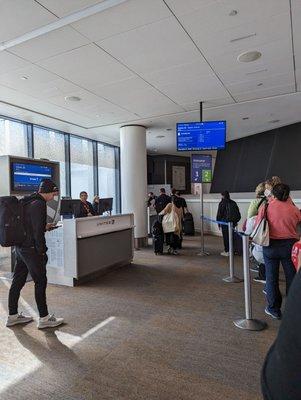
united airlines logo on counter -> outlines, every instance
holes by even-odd
[[[113,220],[102,221],[104,222],[99,222],[98,221],[97,226],[110,225],[114,225],[115,223],[115,219],[111,219]]]

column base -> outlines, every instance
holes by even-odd
[[[148,238],[146,237],[143,237],[139,238],[134,238],[134,246],[136,250],[139,250],[140,248],[144,248],[148,246]]]

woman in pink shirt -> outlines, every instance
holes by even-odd
[[[266,292],[267,306],[265,310],[266,314],[276,319],[281,319],[281,312],[282,296],[279,287],[279,266],[281,262],[284,271],[286,282],[286,292],[287,294],[295,273],[295,269],[291,259],[291,254],[294,243],[298,240],[298,236],[296,232],[297,223],[301,220],[301,215],[299,210],[293,203],[289,196],[290,192],[289,186],[284,184],[276,184],[272,190],[272,195],[267,207],[267,218],[269,226],[270,242],[269,246],[263,248],[263,253],[266,270]],[[263,217],[266,206],[262,206],[257,217],[258,224]]]

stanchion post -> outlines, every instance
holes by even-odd
[[[249,235],[243,235],[243,257],[244,279],[244,285],[245,307],[245,319],[234,320],[234,325],[241,329],[256,331],[260,331],[266,328],[267,324],[263,321],[252,318],[252,303],[251,288],[251,284],[249,264]]]
[[[229,247],[229,276],[225,278],[223,278],[223,281],[229,283],[239,283],[243,281],[243,280],[235,276],[234,271],[234,254],[233,235],[233,224],[232,222],[228,222],[228,227]]]
[[[210,254],[207,252],[205,252],[204,237],[204,210],[203,191],[203,183],[201,183],[200,186],[200,196],[201,214],[201,251],[196,255],[204,256]]]

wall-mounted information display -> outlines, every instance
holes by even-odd
[[[212,181],[212,156],[210,155],[192,154],[191,159],[191,183],[211,183]]]
[[[53,179],[53,167],[41,164],[19,163],[13,162],[11,171],[12,177],[12,190],[18,192],[22,192],[26,191],[31,192],[37,191],[40,183],[43,179]]]
[[[225,148],[226,136],[226,121],[206,121],[202,122],[180,123],[177,124],[177,151],[190,151],[213,150],[219,150]]]

